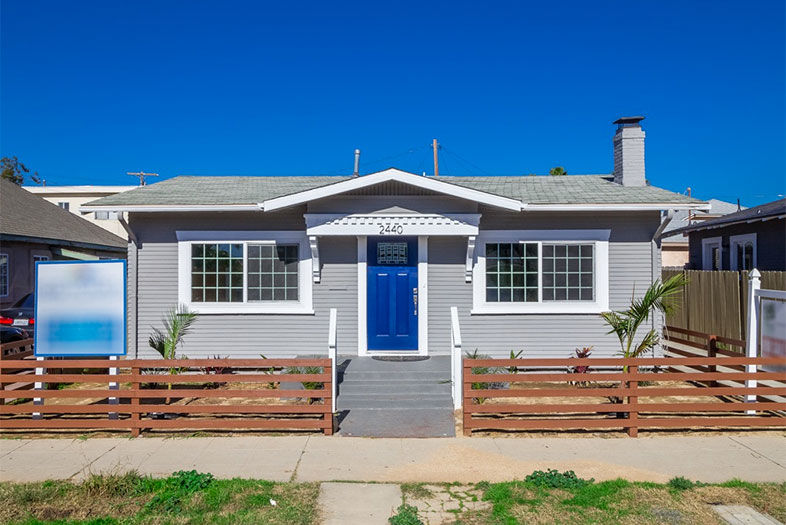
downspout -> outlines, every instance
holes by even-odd
[[[132,310],[134,314],[134,323],[131,328],[133,331],[134,355],[134,359],[137,359],[139,355],[138,348],[138,258],[138,240],[135,234],[126,220],[123,212],[118,212],[118,220],[128,236],[129,240],[133,245],[133,250],[130,250],[130,256],[132,257],[133,269],[133,275],[129,276],[129,282],[132,283],[134,293],[133,300]]]
[[[651,283],[661,276],[656,274],[656,265],[658,250],[660,249],[661,245],[660,239],[666,228],[672,220],[675,214],[675,210],[669,208],[664,215],[660,224],[653,235],[651,243]],[[657,327],[657,323],[654,314],[651,320],[651,328],[655,331]],[[658,265],[659,270],[662,265]],[[663,324],[665,324],[665,319],[663,319]],[[658,317],[662,316],[658,313]],[[654,348],[653,350],[653,358],[654,356]]]

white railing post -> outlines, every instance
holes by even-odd
[[[109,390],[118,390],[119,386],[117,381],[112,381],[114,382],[109,382],[108,387]],[[110,367],[108,370],[108,374],[111,376],[117,376],[118,372],[118,367]],[[118,405],[118,397],[108,397],[108,405]],[[118,412],[109,412],[108,416],[110,420],[114,420],[118,419]],[[109,356],[109,361],[118,361],[118,356]]]
[[[462,367],[462,344],[457,307],[450,308],[451,316],[451,380],[454,409],[460,409],[462,406],[462,390],[463,386]]]
[[[757,293],[761,285],[759,271],[755,268],[750,271],[748,277],[749,281],[748,286],[748,310],[746,336],[746,353],[747,357],[752,358],[758,357],[758,336],[760,305],[760,298]],[[757,379],[748,379],[746,382],[746,388],[757,388]],[[745,370],[749,373],[755,373],[757,370],[757,365],[753,364],[747,364]],[[755,402],[758,397],[754,394],[748,394],[746,397],[746,402]],[[747,414],[755,414],[755,410],[748,410]]]
[[[332,405],[332,412],[336,413],[336,388],[337,372],[336,368],[337,362],[336,348],[337,314],[337,308],[331,308],[329,318],[328,352],[329,357],[331,360],[331,371],[332,375],[331,379],[332,391],[331,401]]]
[[[34,381],[34,390],[40,391],[45,389],[45,383],[38,381]],[[42,375],[45,373],[46,369],[42,367],[35,367],[35,375]],[[33,400],[34,405],[43,405],[43,398],[39,397],[35,397]],[[31,417],[35,420],[41,419],[43,415],[39,412],[34,412]],[[45,357],[37,357],[36,360],[39,361],[43,361]]]

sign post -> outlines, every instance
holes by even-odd
[[[114,366],[108,367],[108,376],[118,376],[117,358],[126,354],[127,335],[126,314],[126,260],[100,260],[96,261],[41,261],[36,263],[35,286],[35,303],[34,352],[37,360],[55,357],[108,357]],[[109,381],[108,391],[117,391],[119,385],[118,381]],[[108,395],[107,402],[111,405],[118,405],[118,397]],[[35,390],[45,389],[44,383],[36,381]],[[35,405],[43,405],[43,398],[34,398]],[[117,419],[118,412],[109,412],[109,419]],[[45,368],[38,367],[35,374],[44,374]],[[35,419],[41,419],[41,413],[33,413]]]

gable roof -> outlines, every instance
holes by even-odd
[[[129,211],[264,210],[268,211],[391,181],[419,187],[430,191],[469,199],[493,206],[511,209],[629,209],[706,209],[707,203],[652,186],[632,187],[615,184],[609,175],[576,175],[556,177],[516,176],[480,176],[466,177],[444,176],[437,177],[421,176],[391,168],[383,171],[358,177],[336,176],[293,176],[219,177],[181,176],[93,201],[82,207],[83,211],[106,209]]]
[[[782,199],[719,217],[700,222],[696,224],[675,230],[674,233],[685,233],[707,229],[717,228],[733,224],[761,221],[775,219],[786,219],[786,199]]]
[[[665,229],[660,241],[665,242],[677,242],[687,244],[689,240],[681,234],[672,235],[672,232],[688,226],[689,217],[693,221],[697,222],[704,221],[738,211],[738,204],[715,199],[708,199],[710,210],[698,210],[693,211],[685,210],[679,210],[675,212],[673,217]],[[745,206],[739,209],[747,209]]]
[[[126,240],[59,207],[5,179],[0,179],[0,237],[7,238],[37,239],[54,242],[62,242],[85,247],[115,251],[124,251],[128,248]]]

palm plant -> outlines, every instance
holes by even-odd
[[[191,310],[185,305],[181,304],[177,306],[170,308],[164,315],[162,319],[163,331],[153,327],[153,332],[150,336],[148,342],[150,347],[160,353],[163,359],[175,359],[178,346],[182,343],[184,337],[190,330],[199,315]],[[176,367],[170,367],[168,372],[172,375],[177,374],[180,370]],[[167,388],[171,390],[171,382]]]
[[[636,341],[637,330],[653,315],[657,312],[667,315],[671,313],[677,305],[671,300],[673,296],[679,293],[687,282],[684,274],[680,273],[662,282],[659,278],[650,286],[641,298],[631,300],[631,305],[625,310],[604,312],[600,315],[610,327],[609,334],[613,333],[617,335],[621,346],[621,355],[626,358],[635,358],[657,345],[660,340],[658,330],[650,329],[637,344]]]

